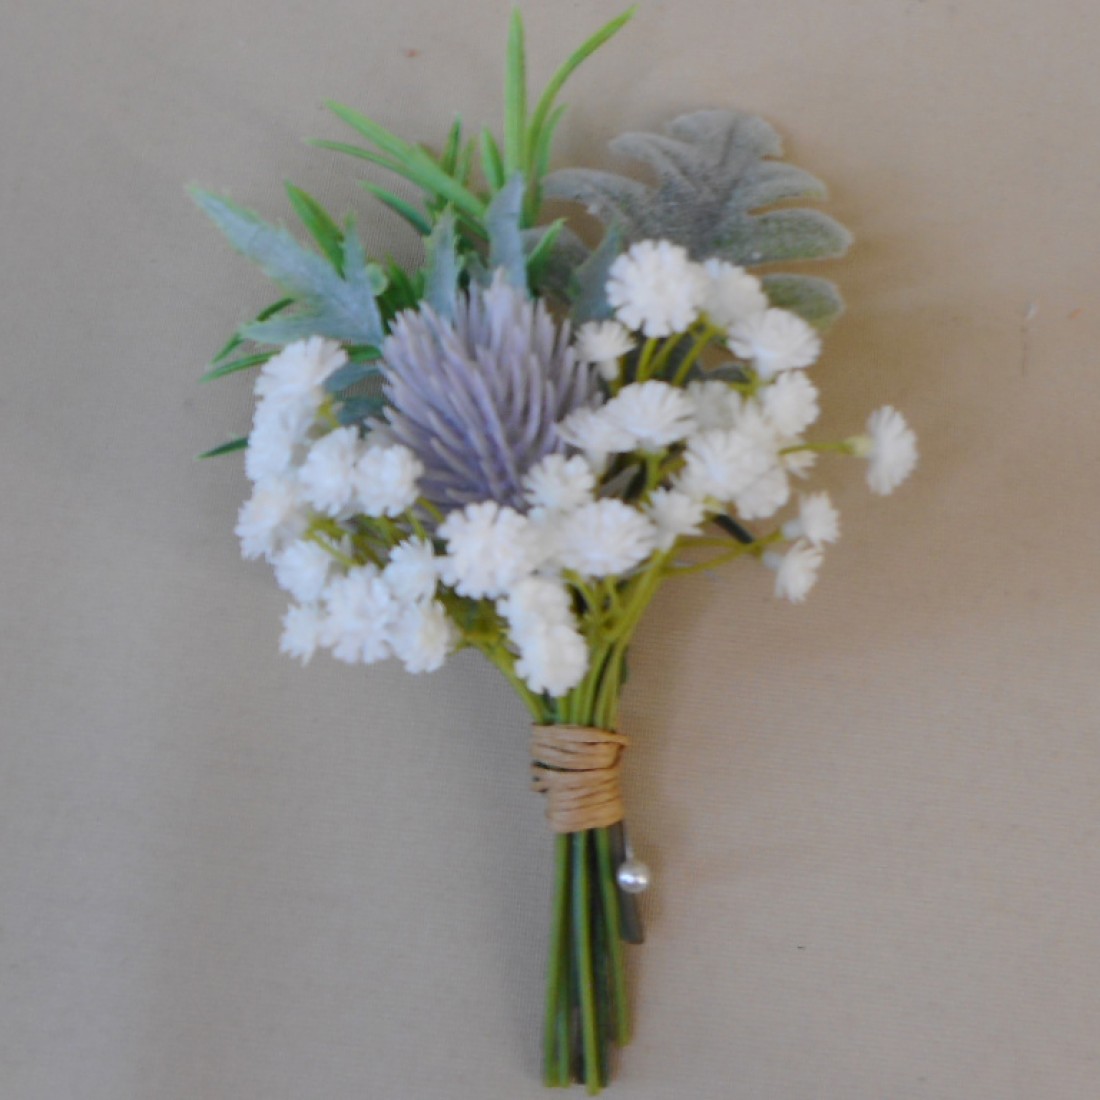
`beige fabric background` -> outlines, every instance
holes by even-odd
[[[0,53],[0,326],[5,346],[0,408],[3,731],[0,743],[0,1095],[5,1100],[178,1100],[535,1097],[550,846],[526,783],[524,714],[492,672],[471,657],[421,681],[389,668],[354,671],[322,659],[305,672],[275,653],[282,599],[263,568],[240,562],[230,528],[246,486],[237,459],[196,465],[193,455],[247,426],[247,383],[194,384],[207,356],[272,293],[183,198],[185,180],[221,187],[272,217],[287,213],[279,181],[291,177],[338,209],[367,208],[353,163],[303,145],[302,137],[342,135],[322,100],[354,103],[412,138],[436,142],[456,109],[473,122],[495,119],[507,5],[497,1],[136,2],[7,4]],[[902,406],[922,437],[920,474],[889,502],[869,498],[854,467],[827,465],[825,477],[844,510],[844,537],[807,606],[775,604],[764,573],[748,567],[666,590],[638,639],[625,719],[637,738],[627,778],[636,844],[655,869],[646,948],[631,953],[638,1028],[613,1095],[649,1100],[1090,1100],[1100,1094],[1098,553],[1100,10],[1087,0],[880,0],[642,3],[635,24],[572,84],[557,161],[610,166],[605,140],[705,105],[762,112],[786,134],[791,157],[832,184],[830,211],[855,230],[859,246],[831,270],[850,303],[819,369],[830,430],[847,431],[878,403]],[[619,3],[526,3],[535,82]],[[371,246],[412,258],[396,218],[371,213]]]

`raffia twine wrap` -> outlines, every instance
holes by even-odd
[[[558,833],[569,833],[610,826],[624,819],[624,808],[619,781],[622,753],[630,739],[620,733],[579,725],[537,725],[532,728],[531,746],[533,787],[547,796],[546,816],[551,828]]]

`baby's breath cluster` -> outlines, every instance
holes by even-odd
[[[623,645],[661,581],[748,556],[775,570],[775,594],[799,603],[815,583],[825,547],[839,538],[839,518],[826,492],[795,491],[825,451],[863,457],[871,490],[888,494],[909,474],[916,462],[915,436],[895,409],[872,412],[864,433],[840,441],[812,442],[805,435],[820,415],[819,392],[807,373],[821,351],[815,329],[793,313],[770,306],[759,279],[726,261],[692,262],[683,249],[666,241],[643,241],[621,255],[612,266],[606,292],[614,315],[570,333],[497,277],[485,291],[471,288],[453,323],[425,308],[402,315],[382,349],[388,406],[378,422],[342,425],[324,382],[347,361],[339,344],[316,337],[290,345],[261,369],[246,468],[255,486],[236,527],[245,557],[265,557],[294,601],[285,618],[281,649],[305,661],[324,648],[341,661],[371,663],[394,655],[412,672],[435,670],[458,647],[480,648],[528,694],[556,699],[576,689],[607,649]],[[570,397],[539,408],[566,410],[560,421],[532,423],[517,394],[544,393],[568,370]],[[491,495],[472,501],[425,489],[425,461],[433,463],[432,487],[447,483],[448,462]],[[437,370],[447,371],[436,397],[429,383]]]

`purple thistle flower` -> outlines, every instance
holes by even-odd
[[[382,348],[388,436],[412,449],[426,469],[420,483],[424,496],[445,511],[481,500],[491,500],[525,511],[521,480],[528,469],[547,454],[565,449],[555,425],[575,408],[590,401],[595,385],[592,369],[578,362],[571,347],[569,324],[557,325],[542,301],[534,302],[498,275],[489,288],[472,286],[468,294],[457,295],[454,322],[443,320],[426,304],[398,315]]]

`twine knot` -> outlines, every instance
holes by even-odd
[[[531,742],[533,789],[547,795],[546,816],[552,829],[558,833],[569,833],[610,826],[624,819],[624,809],[619,780],[622,752],[630,740],[620,733],[579,725],[539,725],[533,727]]]

